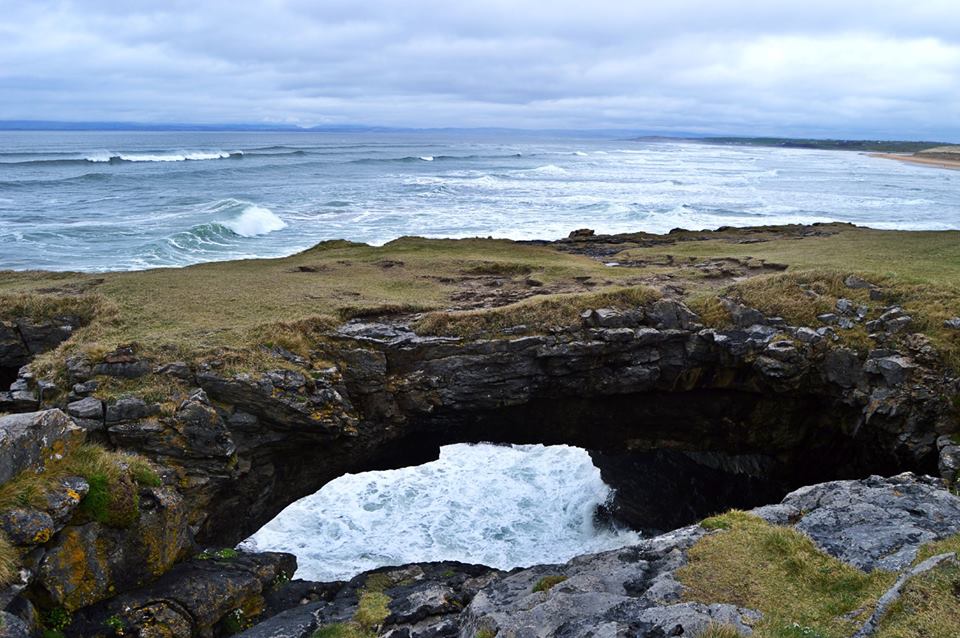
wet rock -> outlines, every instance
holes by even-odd
[[[908,474],[888,478],[874,477],[858,481],[836,481],[802,488],[786,496],[778,510],[762,508],[757,512],[772,522],[782,524],[788,520],[796,521],[795,527],[806,534],[824,551],[844,561],[867,571],[903,569],[915,559],[919,546],[960,532],[960,499],[948,491],[937,481]]]
[[[580,238],[593,237],[595,234],[595,230],[587,228],[583,228],[572,231],[568,234],[568,239],[576,239]]]
[[[72,517],[84,496],[89,492],[90,487],[86,480],[80,477],[67,477],[62,480],[46,494],[46,503],[45,512],[51,516],[58,529],[67,523]]]
[[[129,379],[141,377],[152,372],[153,366],[149,360],[138,357],[135,352],[135,348],[131,346],[121,346],[114,351],[104,356],[103,360],[93,367],[93,374],[102,375]]]
[[[881,332],[890,335],[899,333],[908,328],[912,322],[912,317],[905,313],[903,309],[897,306],[889,307],[878,319],[866,323],[868,329],[872,332]]]
[[[32,638],[33,633],[25,622],[16,616],[5,611],[0,611],[0,638]]]
[[[578,557],[563,565],[539,566],[519,571],[494,582],[480,591],[461,616],[460,637],[469,638],[484,630],[503,635],[538,637],[596,637],[598,630],[609,636],[634,635],[637,620],[642,618],[645,635],[697,635],[715,618],[754,620],[757,612],[732,608],[710,609],[706,606],[687,605],[681,602],[682,587],[673,574],[685,561],[685,551],[706,532],[695,526],[648,539],[637,545],[619,550]],[[562,577],[562,581],[544,591],[534,591],[544,577]]]
[[[857,308],[856,303],[849,299],[841,298],[837,300],[835,307],[838,314],[848,316],[853,315]]]
[[[55,455],[62,454],[71,448],[83,442],[86,434],[65,413],[58,409],[53,409],[39,412],[19,414],[0,417],[0,483],[6,482],[18,473],[27,469],[42,467],[44,461]]]
[[[750,326],[765,323],[766,319],[764,315],[759,311],[744,305],[725,299],[721,299],[722,303],[729,313],[734,327],[739,328],[746,328]]]
[[[26,363],[29,359],[30,353],[26,345],[21,337],[16,325],[10,322],[0,321],[0,367],[9,368],[18,368]]]
[[[188,364],[182,361],[178,361],[165,364],[159,367],[156,371],[157,374],[161,374],[169,376],[188,382],[193,382],[193,374]]]
[[[937,439],[937,445],[939,453],[938,468],[941,476],[946,482],[955,483],[960,476],[957,474],[960,473],[960,442],[956,441],[953,435],[943,435]]]
[[[845,278],[844,283],[847,288],[854,289],[871,289],[876,288],[876,286],[860,277],[855,275],[850,275]]]
[[[125,626],[125,632],[139,636],[163,636],[167,638],[188,638],[214,635],[219,624],[229,616],[240,625],[253,622],[264,609],[264,593],[289,576],[296,568],[296,560],[292,555],[277,553],[240,553],[234,557],[225,558],[195,559],[178,565],[148,586],[127,592],[80,613],[67,633],[76,637],[91,635],[109,618],[115,618]]]

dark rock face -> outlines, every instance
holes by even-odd
[[[436,562],[384,568],[361,574],[347,583],[338,583],[324,600],[301,603],[270,618],[241,634],[240,638],[304,638],[320,627],[351,622],[357,611],[358,601],[363,591],[371,589],[385,594],[389,599],[387,606],[389,611],[377,635],[394,638],[451,638],[459,635],[461,612],[483,588],[501,576],[502,572],[485,567],[451,562]]]
[[[181,405],[172,417],[157,415],[144,402],[106,406],[109,440],[177,468],[200,542],[230,545],[249,535],[288,504],[344,473],[407,466],[435,459],[442,444],[475,441],[575,444],[602,454],[669,448],[688,455],[675,464],[672,492],[687,500],[675,508],[677,516],[656,525],[659,530],[676,527],[723,508],[721,495],[746,495],[736,503],[747,507],[774,499],[800,485],[832,478],[894,473],[905,468],[936,471],[939,435],[955,428],[951,380],[923,364],[923,349],[877,350],[866,359],[831,344],[831,330],[793,327],[744,307],[735,307],[740,327],[729,330],[703,329],[691,311],[679,302],[664,299],[645,310],[619,311],[599,308],[583,314],[583,327],[547,335],[471,341],[418,335],[403,324],[352,322],[344,326],[313,357],[334,363],[329,368],[225,375],[214,364],[194,371],[175,365],[176,377],[195,380],[204,390]],[[682,483],[680,466],[705,468],[695,485]],[[736,460],[766,460],[746,473]],[[606,474],[615,488],[623,484],[612,469]]]
[[[178,565],[149,586],[124,593],[106,602],[83,610],[68,631],[68,636],[80,638],[104,633],[109,621],[122,626],[122,635],[188,638],[195,636],[208,637],[249,625],[265,608],[265,595],[288,579],[297,568],[294,556],[278,553],[243,554],[230,558],[195,559]]]

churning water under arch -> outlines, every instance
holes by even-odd
[[[419,466],[341,476],[318,491],[292,504],[240,546],[251,549],[291,552],[299,558],[298,578],[320,581],[342,580],[376,567],[417,562],[451,560],[506,569],[532,565],[564,562],[577,555],[620,547],[640,541],[637,532],[615,529],[596,520],[596,509],[610,500],[613,490],[603,482],[587,451],[571,446],[458,444],[441,447],[440,459]]]

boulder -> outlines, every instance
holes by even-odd
[[[233,633],[226,630],[217,632],[214,627],[229,618],[241,627],[252,622],[265,608],[264,594],[289,578],[296,568],[296,560],[292,555],[279,553],[237,553],[234,557],[194,559],[178,565],[151,584],[122,594],[79,613],[67,634],[77,636],[93,635],[109,617],[123,625],[125,635],[188,638]]]
[[[141,491],[139,517],[130,528],[112,528],[98,522],[66,527],[55,536],[39,567],[36,582],[55,605],[75,610],[112,596],[117,592],[148,583],[164,573],[192,547],[192,539],[182,501],[175,491],[165,488],[147,488]]]
[[[667,299],[661,299],[653,304],[646,312],[647,320],[656,328],[661,330],[666,329],[699,329],[699,317],[685,305],[681,302]]]
[[[104,416],[104,409],[101,401],[93,397],[86,397],[86,398],[67,404],[67,411],[70,416],[80,419],[98,420],[102,420]]]
[[[74,423],[65,413],[58,409],[52,409],[39,412],[19,414],[0,417],[0,483],[8,481],[21,471],[42,467],[46,460],[56,455],[61,455],[73,447],[82,443],[85,438],[85,432]]]

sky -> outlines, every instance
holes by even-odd
[[[960,3],[956,0],[763,0],[575,0],[260,0],[92,0],[86,1],[0,0],[0,120],[21,120],[231,123],[278,123],[302,126],[355,124],[406,127],[501,127],[547,129],[615,129],[722,134],[960,140]]]

